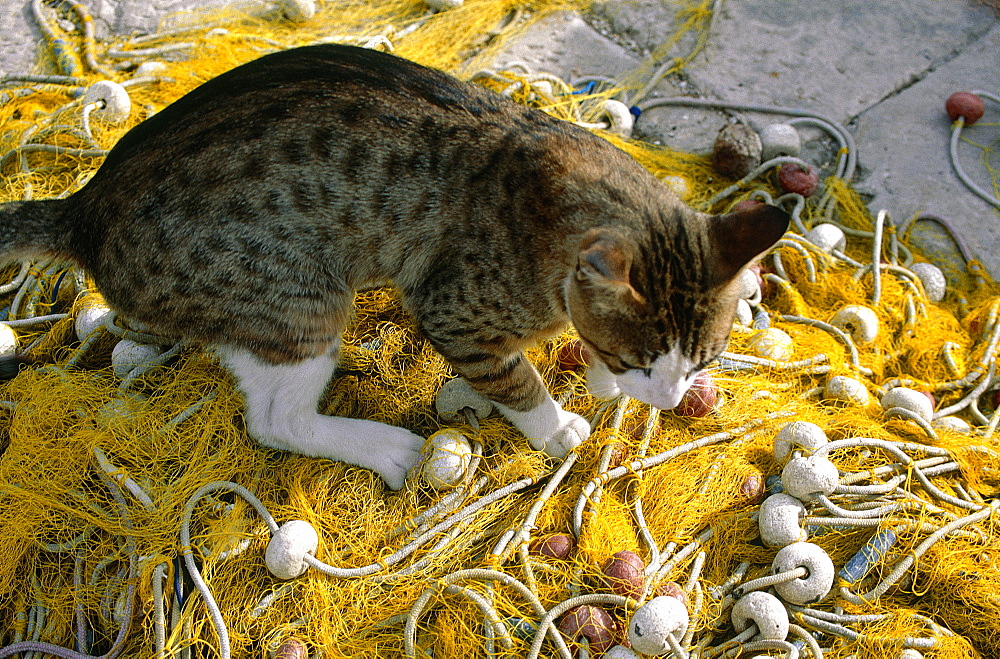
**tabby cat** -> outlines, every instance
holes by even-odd
[[[695,212],[626,154],[583,129],[396,56],[347,46],[321,44],[267,55],[207,82],[130,131],[118,142],[89,183],[67,199],[0,204],[0,254],[7,261],[45,254],[72,260],[89,271],[108,303],[125,317],[161,334],[179,336],[212,348],[245,395],[247,429],[262,445],[373,468],[392,489],[400,489],[424,442],[407,430],[370,421],[319,415],[316,406],[337,364],[340,342],[357,288],[391,282],[423,334],[475,391],[488,398],[537,448],[561,457],[591,434],[588,422],[556,404],[522,351],[572,322],[594,356],[606,385],[660,408],[674,408],[694,378],[725,346],[736,308],[736,275],[784,234],[789,217],[771,206],[714,217]]]

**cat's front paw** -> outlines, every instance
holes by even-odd
[[[391,426],[386,426],[387,430],[379,437],[376,445],[372,447],[371,456],[368,464],[364,465],[376,472],[380,475],[390,489],[399,490],[403,488],[407,474],[419,460],[425,440],[419,436],[402,428]]]
[[[591,433],[591,427],[588,421],[579,415],[565,410],[553,399],[549,398],[532,410],[525,412],[517,411],[498,404],[496,406],[506,418],[526,436],[535,449],[544,451],[552,457],[561,458],[566,456],[570,451],[588,438]]]
[[[573,449],[589,438],[592,430],[588,421],[579,415],[561,409],[560,424],[556,431],[543,439],[530,439],[532,446],[539,450],[542,450],[550,456],[557,458],[563,458]]]
[[[279,448],[307,455],[345,462],[372,470],[380,475],[390,489],[398,490],[403,487],[407,474],[418,461],[425,439],[405,429],[373,421],[340,417],[330,417],[317,414],[311,418],[311,423],[297,432],[289,432]]]

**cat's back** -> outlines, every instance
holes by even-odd
[[[280,210],[310,213],[323,208],[336,215],[348,192],[360,198],[408,175],[429,187],[445,185],[444,174],[472,170],[501,172],[507,153],[516,150],[523,161],[537,161],[553,141],[580,141],[582,131],[567,133],[566,123],[526,108],[481,87],[399,57],[367,49],[332,44],[298,48],[267,55],[215,77],[132,129],[116,144],[90,183],[75,196],[76,205],[99,228],[123,215],[195,222],[206,215],[205,202],[221,205],[208,214],[215,218],[246,214],[248,204],[273,215]]]
[[[577,155],[599,149],[601,157],[575,158],[590,163],[621,160],[622,154],[591,134],[477,86],[393,55],[342,45],[317,45],[267,55],[210,80],[129,131],[112,150],[90,183],[73,198],[81,218],[75,239],[83,263],[94,270],[128,258],[124,246],[138,246],[144,255],[177,254],[177,245],[184,245],[200,261],[208,260],[210,248],[242,249],[285,240],[292,234],[309,238],[309,246],[340,245],[341,253],[363,248],[365,239],[379,238],[381,250],[400,258],[435,232],[446,235],[450,224],[467,224],[472,215],[500,217],[516,196],[542,207],[572,159],[564,156],[566,147]],[[397,245],[384,244],[384,237],[398,233]],[[423,230],[402,229],[419,222]],[[484,199],[492,200],[493,208],[483,208]]]
[[[199,86],[128,132],[110,153],[102,169],[112,171],[145,155],[153,146],[160,153],[193,154],[229,137],[263,146],[280,145],[282,138],[293,138],[312,127],[323,125],[364,127],[368,121],[381,122],[384,129],[405,129],[420,122],[421,116],[435,111],[453,121],[484,122],[506,119],[517,106],[477,86],[461,82],[451,76],[401,58],[373,50],[334,44],[296,48],[271,54],[235,68]],[[379,134],[366,135],[369,141],[379,141]]]
[[[451,135],[482,133],[483,117],[494,116],[493,124],[501,124],[510,107],[495,95],[399,57],[350,46],[319,45],[272,53],[229,71],[201,85],[129,131],[117,143],[90,182],[73,196],[73,239],[80,262],[95,271],[129,259],[128,245],[157,260],[180,256],[178,245],[201,245],[239,238],[242,245],[267,241],[271,237],[259,235],[283,227],[308,223],[301,233],[328,231],[331,219],[368,207],[363,202],[398,174],[400,155],[414,151],[421,126],[433,118],[442,146]]]

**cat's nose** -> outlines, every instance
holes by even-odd
[[[678,406],[689,387],[686,382],[682,382],[663,389],[657,402],[650,402],[649,404],[659,409],[664,410],[672,409]]]
[[[622,393],[658,409],[665,410],[671,409],[677,406],[690,386],[690,380],[685,378],[681,379],[648,378],[640,374],[635,374],[631,371],[617,377],[617,382]]]
[[[659,409],[672,409],[678,405],[700,370],[691,360],[681,356],[680,351],[676,349],[659,356],[652,362],[649,375],[636,370],[628,371],[616,377],[619,387],[623,393]]]

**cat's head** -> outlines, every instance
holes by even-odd
[[[675,407],[701,370],[725,349],[735,316],[741,271],[776,243],[788,228],[789,215],[776,207],[762,205],[749,210],[711,217],[685,208],[673,211],[671,217],[651,220],[649,235],[630,235],[618,229],[602,227],[587,231],[579,245],[575,273],[569,277],[566,293],[570,316],[578,334],[596,358],[588,378],[592,392],[600,396],[621,392],[663,410]]]

